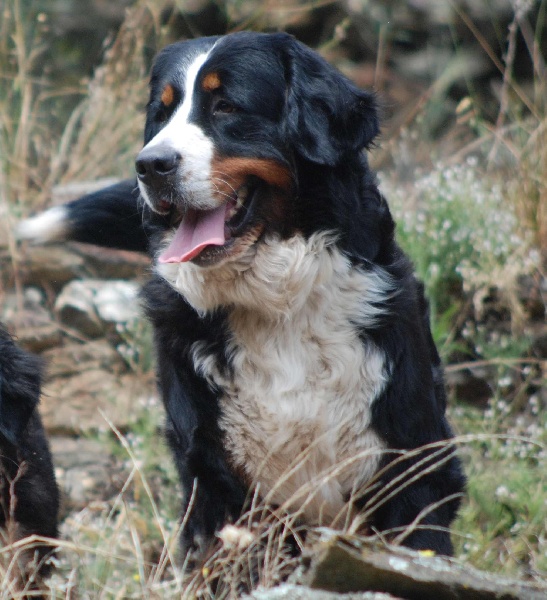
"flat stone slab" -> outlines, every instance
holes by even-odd
[[[110,497],[117,493],[123,483],[124,478],[119,462],[105,449],[105,445],[98,441],[89,439],[51,436],[50,445],[55,466],[55,472],[58,485],[61,492],[63,511],[80,510],[93,501],[101,501]]]
[[[127,372],[127,364],[116,350],[105,340],[95,340],[85,343],[65,343],[65,345],[50,349],[41,353],[47,365],[47,379],[51,381],[57,378],[66,378],[74,375],[78,375],[85,371],[103,369],[117,375]]]
[[[259,589],[243,597],[242,600],[400,600],[389,594],[378,592],[361,592],[345,594],[333,593],[292,584],[284,584],[277,587],[269,589]]]
[[[426,552],[420,553],[400,548],[389,552],[372,545],[363,544],[357,547],[344,542],[341,537],[334,536],[330,540],[319,545],[312,557],[310,567],[302,579],[302,583],[313,589],[342,593],[365,591],[379,591],[410,600],[500,600],[545,600],[547,596],[547,585],[536,584],[508,579],[489,573],[482,572],[460,564],[452,560],[432,555]]]
[[[117,324],[126,325],[133,322],[140,316],[140,305],[138,297],[139,285],[135,282],[120,280],[106,280],[88,279],[72,281],[65,286],[57,298],[55,305],[55,310],[60,321],[67,326],[79,331],[88,338],[95,338],[103,336],[108,330],[108,326],[113,326]]]
[[[18,280],[26,285],[33,285],[57,291],[67,283],[76,279],[91,278],[114,279],[144,279],[150,268],[150,260],[146,255],[134,252],[102,248],[87,244],[71,242],[39,246],[23,244],[16,249],[17,257],[15,263],[9,249],[0,247],[0,274],[4,285],[7,289],[14,286],[16,270]]]
[[[153,385],[130,373],[119,375],[97,368],[91,368],[71,377],[58,377],[44,384],[40,410],[45,428],[51,434],[75,435],[83,432],[108,430],[109,426],[101,412],[119,429],[126,430],[135,422],[139,412],[136,408],[141,403],[145,403],[154,393]]]

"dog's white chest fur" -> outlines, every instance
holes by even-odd
[[[260,495],[273,503],[303,510],[307,520],[329,525],[338,515],[341,519],[348,497],[376,472],[383,447],[382,442],[370,427],[371,405],[383,388],[388,367],[382,354],[374,345],[359,338],[356,326],[370,326],[379,315],[377,305],[391,290],[385,274],[355,269],[324,235],[306,241],[298,236],[287,241],[259,245],[252,269],[240,271],[233,281],[215,285],[207,271],[191,284],[188,278],[188,270],[172,279],[172,284],[187,297],[188,285],[192,285],[192,297],[204,298],[214,290],[225,296],[237,292],[237,305],[233,300],[229,315],[230,338],[228,347],[232,368],[230,374],[223,373],[212,356],[198,342],[193,349],[196,369],[221,391],[221,423],[231,463],[259,486]],[[207,311],[212,306],[199,306]]]
[[[354,333],[339,318],[334,307],[319,318],[306,314],[274,324],[266,324],[243,313],[232,317],[234,337],[232,342],[234,375],[229,381],[222,382],[225,393],[222,399],[222,423],[229,451],[235,463],[246,472],[250,479],[260,483],[260,492],[273,503],[302,508],[308,519],[328,524],[341,512],[353,486],[365,483],[377,469],[381,445],[376,435],[369,429],[371,403],[382,388],[384,367],[383,358],[377,350],[365,348]],[[366,456],[356,457],[360,452],[366,452]]]

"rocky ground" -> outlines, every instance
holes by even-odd
[[[139,326],[140,312],[138,296],[139,282],[145,275],[148,265],[147,258],[133,253],[110,251],[74,244],[59,246],[18,248],[16,255],[8,247],[6,236],[4,245],[0,239],[0,270],[3,279],[2,310],[1,317],[23,348],[42,356],[47,368],[41,407],[42,418],[49,435],[59,484],[63,494],[63,515],[81,509],[94,500],[111,497],[120,490],[127,474],[103,445],[97,441],[95,434],[110,427],[106,418],[120,431],[128,431],[138,414],[135,408],[156,395],[152,371],[141,370],[128,344]],[[60,189],[57,199],[63,201],[72,194],[79,195],[79,186]]]

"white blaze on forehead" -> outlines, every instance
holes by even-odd
[[[186,71],[184,96],[184,100],[182,104],[176,112],[173,118],[178,118],[186,122],[187,122],[193,107],[192,103],[194,95],[194,90],[197,77],[199,71],[206,61],[209,55],[211,50],[208,51],[199,55],[191,62]]]
[[[206,61],[211,50],[195,57],[186,69],[184,96],[183,102],[176,110],[169,121],[144,148],[149,149],[160,145],[169,147],[181,154],[180,181],[181,191],[184,190],[185,199],[196,208],[203,209],[214,208],[217,204],[213,197],[211,182],[211,166],[214,150],[213,142],[203,131],[199,126],[190,122],[190,116],[194,107],[193,102],[198,73]],[[146,186],[139,182],[140,192],[148,203],[148,197]]]

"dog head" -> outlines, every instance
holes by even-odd
[[[173,44],[159,53],[152,71],[145,132],[145,145],[135,161],[141,195],[153,211],[170,216],[175,230],[158,258],[159,263],[192,263],[202,266],[212,266],[241,257],[265,234],[276,233],[284,237],[292,234],[295,222],[288,217],[296,208],[299,185],[296,166],[304,161],[329,168],[342,164],[346,158],[370,144],[378,131],[378,121],[373,97],[355,86],[319,56],[286,34],[260,34],[245,32],[218,38],[206,38]]]

